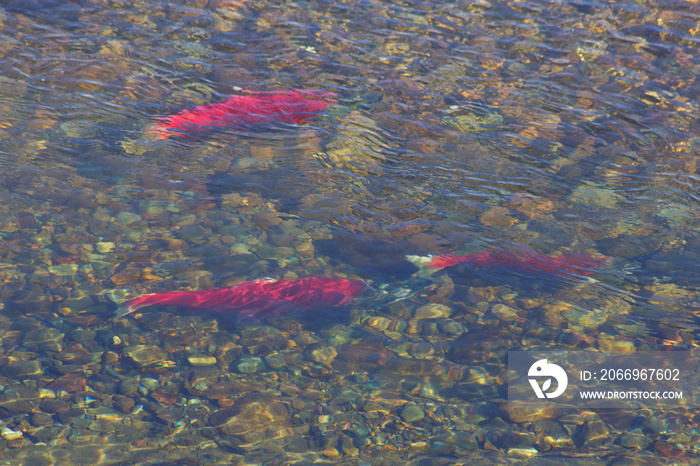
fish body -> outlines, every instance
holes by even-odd
[[[231,96],[222,102],[203,105],[189,110],[184,110],[176,114],[160,118],[153,128],[157,137],[165,139],[175,136],[182,136],[189,135],[217,127],[235,127],[243,129],[256,125],[273,122],[281,122],[298,124],[310,119],[323,110],[337,103],[337,95],[330,92],[322,92],[310,90],[293,90],[289,91],[279,91],[259,92],[247,91],[243,94]]]
[[[501,251],[489,251],[457,256],[448,254],[434,257],[428,265],[430,269],[437,270],[462,264],[477,268],[481,266],[493,266],[520,269],[520,270],[569,276],[574,275],[588,276],[593,274],[599,266],[608,262],[610,258],[602,257],[598,258],[582,254],[573,254],[557,256],[547,256],[529,250],[521,252]]]
[[[127,301],[127,308],[122,312],[117,313],[119,318],[141,308],[154,305],[176,306],[191,310],[209,310],[223,313],[232,312],[251,317],[264,317],[278,314],[289,308],[314,308],[328,306],[332,307],[346,305],[363,292],[366,286],[363,281],[336,278],[318,277],[311,277],[293,280],[259,280],[244,282],[233,287],[198,291],[170,292],[144,295]]]

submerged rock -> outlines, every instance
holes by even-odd
[[[141,367],[146,367],[165,361],[167,357],[166,353],[160,348],[154,345],[132,345],[123,349],[123,354],[138,366]]]
[[[245,374],[255,373],[256,372],[265,370],[265,365],[262,359],[256,356],[245,355],[237,362],[236,367],[239,372]]]
[[[266,393],[253,392],[245,395],[236,400],[233,405],[215,412],[208,418],[208,425],[218,428],[221,435],[237,437],[241,444],[245,444],[254,439],[259,440],[266,438],[279,438],[288,435],[287,429],[291,427],[291,419],[287,407],[276,396]]]
[[[423,420],[425,416],[425,412],[417,405],[413,404],[409,404],[402,409],[400,414],[401,418],[404,422],[411,423],[417,422]]]
[[[10,364],[4,368],[3,373],[8,377],[20,380],[40,378],[43,374],[43,371],[40,362],[36,360],[29,361],[22,361]]]
[[[449,318],[451,314],[451,310],[450,307],[442,304],[431,303],[422,306],[416,309],[414,317],[418,319]]]
[[[47,328],[45,327],[27,332],[24,339],[24,346],[33,351],[50,352],[60,352],[63,348],[63,335],[57,328]]]

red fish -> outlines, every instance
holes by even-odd
[[[490,265],[515,268],[522,270],[561,275],[592,275],[600,265],[610,262],[608,257],[594,257],[582,254],[574,254],[558,256],[549,256],[530,251],[519,253],[508,251],[497,251],[491,252],[487,251],[463,256],[443,255],[435,257],[430,263],[428,267],[435,270],[454,266],[460,264],[464,264],[476,267]]]
[[[236,312],[245,316],[263,316],[275,315],[291,306],[297,308],[313,308],[327,306],[342,306],[350,303],[353,298],[361,294],[366,286],[362,281],[335,278],[311,277],[294,280],[259,280],[244,282],[233,287],[198,291],[170,292],[144,295],[127,301],[128,307],[124,312],[118,312],[118,318],[128,314],[140,308],[153,305],[170,305],[195,310],[211,310],[217,312]]]
[[[157,137],[165,139],[175,136],[182,136],[199,132],[214,127],[235,127],[243,129],[259,124],[274,122],[281,122],[298,124],[310,119],[326,108],[336,104],[337,95],[330,92],[322,92],[310,90],[292,90],[290,91],[278,91],[262,92],[244,91],[245,94],[231,96],[223,102],[209,104],[182,111],[177,114],[164,117],[152,127]]]

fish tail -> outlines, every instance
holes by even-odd
[[[126,301],[119,304],[118,305],[115,315],[112,320],[116,321],[120,320],[126,316],[130,314],[136,310],[133,306],[129,305],[129,301]]]
[[[158,117],[155,122],[148,127],[146,133],[147,136],[153,139],[168,139],[174,134],[171,130],[171,125],[170,121],[168,117]]]
[[[146,306],[148,304],[141,303],[138,298],[134,299],[127,299],[117,304],[117,309],[115,315],[112,320],[117,321],[134,312],[142,307]]]

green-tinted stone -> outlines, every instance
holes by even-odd
[[[271,369],[278,369],[282,367],[286,364],[285,360],[282,354],[278,353],[272,353],[264,357],[266,365]]]
[[[194,355],[187,358],[190,365],[197,367],[202,366],[208,366],[213,365],[217,363],[217,359],[212,356],[200,356]]]
[[[423,410],[417,405],[413,404],[409,404],[402,409],[400,416],[404,422],[411,423],[420,421],[424,418],[425,414]]]
[[[265,369],[265,365],[263,361],[260,357],[244,355],[238,362],[236,366],[239,372],[244,373],[252,373],[264,370]]]
[[[642,450],[646,449],[652,442],[652,440],[645,436],[641,429],[634,429],[630,431],[623,434],[620,438],[620,443],[623,447],[635,449]]]
[[[152,365],[165,360],[166,356],[165,352],[160,348],[154,345],[132,345],[124,348],[123,353],[136,364],[140,367],[144,367]]]
[[[441,304],[435,303],[431,303],[422,306],[416,309],[414,316],[417,319],[447,318],[451,315],[451,310],[448,306]]]

